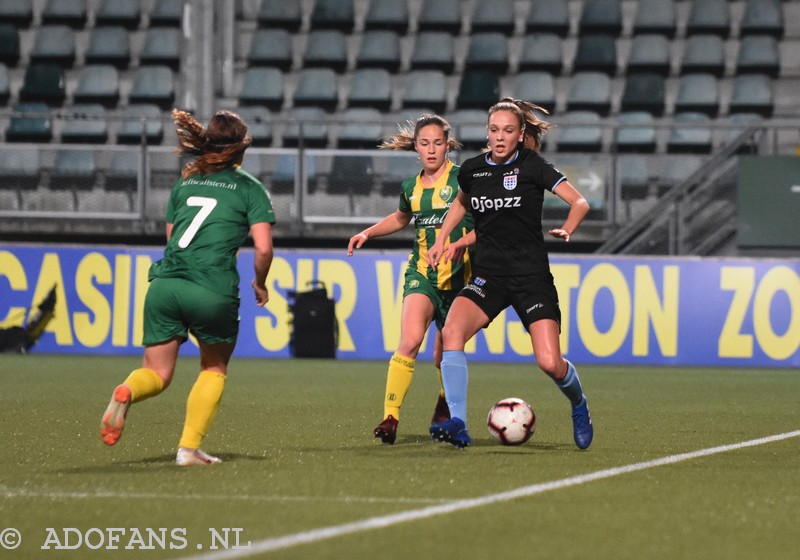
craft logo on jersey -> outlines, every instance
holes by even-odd
[[[441,199],[445,201],[449,201],[449,200],[452,195],[452,188],[450,185],[446,185],[440,188],[438,195]]]

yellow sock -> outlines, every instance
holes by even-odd
[[[124,383],[131,391],[131,402],[134,403],[141,401],[158,394],[163,390],[163,381],[153,369],[144,368],[133,370]]]
[[[395,353],[390,360],[388,369],[384,408],[384,418],[391,414],[395,419],[399,419],[399,412],[412,381],[416,360],[401,356]]]
[[[205,370],[200,372],[187,400],[186,417],[183,432],[179,446],[191,449],[198,449],[212,422],[217,410],[223,393],[226,375],[221,373]]]
[[[445,395],[445,391],[444,391],[442,375],[441,368],[436,368],[440,387],[439,390],[439,397],[444,399]]]

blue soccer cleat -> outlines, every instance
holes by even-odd
[[[464,448],[470,445],[472,440],[468,433],[464,421],[458,418],[452,418],[439,424],[431,425],[430,432],[433,440],[447,442],[458,448]]]
[[[584,396],[580,405],[573,408],[572,417],[573,423],[574,441],[579,449],[586,449],[591,445],[593,438],[593,428],[588,406],[587,400]]]

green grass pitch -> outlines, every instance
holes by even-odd
[[[797,528],[800,524],[800,437],[794,434],[780,440],[693,457],[673,464],[656,463],[663,458],[800,430],[800,374],[794,370],[578,366],[595,424],[595,442],[587,452],[578,451],[572,441],[568,402],[534,365],[471,363],[469,427],[475,443],[465,451],[432,442],[426,433],[438,389],[433,365],[421,361],[402,413],[397,444],[383,447],[371,435],[381,417],[386,363],[369,361],[262,360],[234,358],[222,405],[203,448],[225,460],[215,468],[177,468],[173,462],[187,395],[197,371],[197,358],[180,358],[173,385],[162,395],[133,406],[121,442],[109,449],[99,439],[99,421],[113,389],[139,362],[139,358],[0,354],[0,547],[0,559],[213,558],[452,560],[495,558],[580,559],[797,559]],[[485,417],[493,402],[510,395],[528,400],[537,412],[537,434],[523,447],[504,447],[494,442],[485,427]],[[561,481],[650,461],[653,465],[578,484],[569,483],[513,499],[448,510],[448,505],[544,483]],[[385,516],[408,512],[408,520]],[[416,514],[442,506],[429,517]]]

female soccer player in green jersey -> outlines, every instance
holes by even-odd
[[[439,369],[442,356],[441,329],[452,300],[470,277],[470,257],[467,249],[474,241],[471,218],[467,218],[457,225],[444,243],[450,259],[447,266],[429,267],[426,255],[429,247],[438,239],[440,228],[458,191],[457,175],[459,168],[448,159],[448,150],[461,147],[450,133],[450,124],[443,118],[436,115],[424,114],[414,123],[409,123],[379,147],[386,149],[416,151],[422,164],[422,172],[403,181],[398,210],[350,239],[347,253],[349,257],[370,238],[388,235],[404,228],[413,218],[416,229],[416,237],[406,270],[401,318],[401,341],[389,362],[384,405],[384,420],[374,429],[374,435],[387,445],[395,443],[400,410],[412,380],[417,354],[432,321],[436,322],[437,334],[434,346],[434,365]],[[431,423],[437,425],[450,417],[441,383],[440,371],[440,393]]]
[[[175,462],[180,466],[216,464],[221,460],[198,449],[218,409],[227,375],[227,367],[238,337],[239,281],[236,253],[250,233],[254,244],[254,278],[252,285],[257,305],[264,306],[269,298],[266,282],[273,256],[271,229],[276,220],[269,196],[262,183],[239,167],[251,140],[246,125],[237,114],[227,111],[216,112],[206,128],[186,112],[172,110],[179,142],[178,154],[193,154],[197,158],[185,166],[171,193],[166,212],[166,247],[163,258],[152,265],[149,272],[150,283],[144,304],[143,364],[115,389],[102,419],[101,436],[106,445],[115,445],[120,438],[130,405],[156,395],[165,389],[172,379],[180,346],[191,332],[197,339],[200,350],[200,373],[188,397],[185,422]]]

